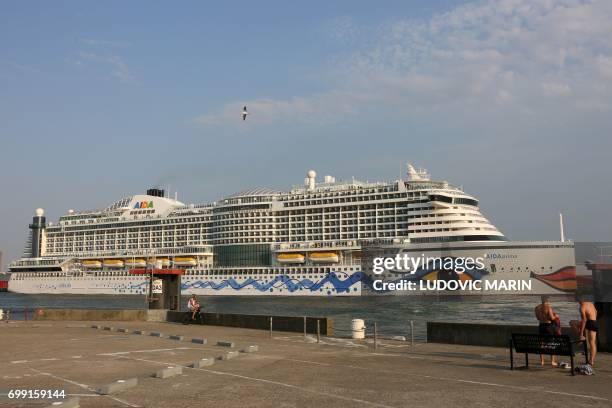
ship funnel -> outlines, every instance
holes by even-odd
[[[146,193],[147,195],[157,197],[163,197],[165,196],[165,192],[163,189],[155,188],[151,188],[146,191]]]

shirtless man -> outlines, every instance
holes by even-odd
[[[597,353],[597,345],[596,338],[599,327],[597,320],[597,310],[592,302],[581,299],[579,299],[581,319],[578,323],[576,320],[570,322],[571,327],[576,331],[580,338],[580,340],[584,340],[588,342],[589,354],[589,365],[594,366],[595,357]]]
[[[535,307],[535,315],[539,323],[538,331],[540,335],[554,335],[556,331],[556,327],[553,322],[555,320],[556,316],[551,305],[550,304],[548,296],[542,296],[541,300],[541,304]],[[551,364],[553,367],[557,367],[556,356],[552,355],[551,358]],[[540,359],[541,365],[544,365],[544,356],[540,354]]]

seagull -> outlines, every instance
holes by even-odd
[[[247,119],[246,118],[248,114],[247,110],[247,106],[244,106],[243,109],[242,113],[242,117],[243,121]]]

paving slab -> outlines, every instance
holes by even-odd
[[[225,353],[220,356],[219,355],[219,360],[223,360],[224,361],[228,360],[233,359],[239,356],[239,352],[237,351],[231,351]]]
[[[73,397],[71,398],[65,399],[52,402],[51,404],[47,405],[47,408],[79,408],[80,406],[80,401],[78,397]]]
[[[156,378],[164,379],[173,377],[182,374],[182,367],[178,366],[175,366],[171,367],[167,367],[157,371],[154,376]]]
[[[216,359],[212,358],[203,358],[191,364],[190,367],[195,368],[199,368],[206,367],[214,365]]]
[[[241,352],[246,353],[250,353],[257,352],[259,349],[257,345],[250,345],[240,350]]]
[[[99,387],[96,391],[98,394],[105,395],[118,393],[135,387],[138,385],[138,378],[130,378],[128,379],[120,379],[108,384],[103,385]]]

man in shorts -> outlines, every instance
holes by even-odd
[[[589,352],[589,364],[593,367],[597,350],[597,333],[599,329],[599,325],[597,321],[597,311],[593,303],[582,298],[579,299],[581,320],[579,322],[574,320],[570,322],[570,326],[574,329],[580,338],[580,340],[587,341]]]

